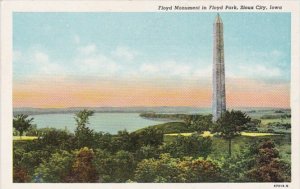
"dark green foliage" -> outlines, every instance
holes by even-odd
[[[178,166],[179,166],[180,170],[183,170],[181,174],[184,179],[184,182],[194,183],[205,182],[223,182],[224,180],[223,176],[221,174],[221,169],[217,163],[210,160],[196,159],[194,160],[188,160],[180,162]]]
[[[44,182],[49,183],[66,182],[71,172],[73,161],[75,156],[67,151],[61,151],[59,152],[53,153],[48,161],[44,161],[35,169],[34,178],[36,178],[36,182]]]
[[[102,132],[95,132],[94,134],[94,138],[93,149],[104,149],[109,150],[113,149],[112,144],[112,140],[113,136],[111,134]]]
[[[151,128],[159,130],[164,134],[173,133],[190,132],[190,130],[187,125],[183,122],[167,122],[169,123],[165,123],[148,127],[140,129],[134,132],[134,133],[138,133],[137,134],[148,128]]]
[[[146,145],[157,146],[161,145],[163,142],[163,133],[159,130],[155,128],[145,128],[145,129],[141,131],[138,133],[139,137],[138,142],[140,146]]]
[[[159,159],[145,159],[141,161],[138,165],[136,170],[134,179],[138,182],[143,182],[147,183],[152,182],[183,182],[184,178],[181,178],[181,174],[180,176],[181,171],[178,167],[177,164],[181,161],[178,159],[173,158],[168,154],[161,154]]]
[[[272,123],[268,123],[267,126],[269,129],[286,129],[286,130],[291,128],[291,124],[289,123],[274,122],[270,122]]]
[[[212,115],[189,115],[186,121],[188,123],[189,129],[190,131],[194,132],[203,133],[205,131],[210,131],[213,124],[212,121]]]
[[[250,149],[248,145],[244,145],[238,154],[237,152],[234,156],[223,158],[220,161],[222,165],[221,169],[222,171],[222,176],[227,179],[225,180],[228,182],[248,182],[244,175],[246,171],[247,171],[252,168],[255,164],[255,157]]]
[[[78,128],[79,127],[85,127],[88,123],[89,125],[89,117],[94,115],[94,111],[89,110],[85,109],[81,111],[77,113],[76,113],[74,118],[76,122]]]
[[[220,132],[222,137],[227,139],[231,139],[236,136],[240,134],[240,133],[244,128],[243,126],[251,120],[246,114],[240,111],[236,111],[232,110],[233,111],[227,111],[223,113],[221,117],[217,120],[214,131],[215,130],[216,132]]]
[[[132,141],[131,135],[125,130],[123,131],[118,131],[118,134],[112,138],[112,144],[111,142],[112,149],[110,149],[110,150],[115,152],[120,150],[131,151],[134,149],[135,143],[134,145],[134,141]]]
[[[154,119],[160,119],[175,120],[184,120],[186,118],[186,114],[158,114],[154,112],[149,112],[145,113],[141,113],[140,116],[145,118]]]
[[[188,137],[182,136],[180,135],[175,138],[175,140],[169,143],[164,146],[164,150],[166,153],[170,153],[173,157],[182,157],[186,156],[197,157],[201,156],[205,158],[209,155],[212,150],[212,141],[210,137],[202,137],[196,134],[194,134]]]
[[[106,147],[102,145],[104,147],[100,147],[100,145],[96,145],[102,149],[105,149],[111,152],[115,153],[118,151],[122,150],[127,151],[134,152],[141,148],[143,146],[147,146],[147,145],[156,147],[162,144],[163,140],[163,134],[158,130],[154,128],[148,128],[136,133],[137,132],[130,133],[125,130],[121,131],[119,131],[117,135],[112,136],[110,139],[107,136],[107,143],[109,139],[111,141],[110,142]],[[104,137],[103,135],[102,138]]]
[[[252,132],[250,131],[258,131],[258,126],[259,128],[261,124],[261,120],[255,119],[251,119],[251,120],[242,126],[242,130],[248,131]]]
[[[77,148],[88,147],[92,147],[94,144],[93,137],[94,139],[94,131],[88,127],[87,126],[89,123],[89,117],[93,115],[94,113],[94,111],[92,111],[84,109],[84,110],[79,112],[74,115],[76,115],[74,119],[75,119],[77,126],[75,130],[75,136],[76,144]]]
[[[222,137],[228,140],[228,151],[230,157],[231,155],[231,141],[235,136],[239,135],[241,131],[245,130],[245,129],[244,125],[250,121],[251,119],[244,113],[240,111],[236,111],[232,110],[231,111],[227,111],[223,113],[219,119],[217,121],[213,130],[220,133]]]
[[[154,146],[146,145],[141,147],[136,151],[135,155],[136,153],[136,157],[139,161],[140,160],[152,158],[158,158],[161,153],[164,150],[162,149]]]
[[[173,158],[168,154],[161,154],[160,159],[145,159],[139,163],[135,173],[135,180],[138,182],[157,182],[162,183],[175,182],[220,182],[224,180],[220,174],[220,167],[215,163],[209,160],[197,159],[194,160],[190,158],[187,158],[182,160],[178,158]]]
[[[99,182],[125,182],[128,180],[133,178],[133,174],[136,167],[136,162],[133,154],[127,151],[122,151],[124,150],[119,151],[115,154],[112,154],[109,152],[97,149],[95,153],[95,163],[97,171],[99,174]]]
[[[13,126],[19,133],[20,138],[26,130],[27,131],[32,125],[33,120],[34,120],[33,118],[29,118],[29,116],[28,115],[20,114],[21,115],[16,115],[13,120]]]
[[[27,151],[34,151],[43,149],[44,150],[48,151],[49,153],[53,152],[57,150],[70,150],[75,149],[74,140],[75,142],[74,134],[72,134],[66,131],[52,128],[51,129],[47,128],[48,129],[41,129],[40,135],[38,139],[37,140],[27,141],[24,149]]]
[[[43,133],[41,137],[37,142],[41,143],[44,147],[50,147],[58,149],[65,150],[74,149],[74,147],[72,143],[74,142],[74,135],[63,130],[53,129]]]
[[[274,113],[284,113],[284,111],[280,110],[275,110]]]
[[[265,115],[261,116],[261,119],[271,119],[286,118],[291,118],[291,114],[274,114],[276,115],[273,114],[271,115]]]
[[[35,167],[45,160],[49,160],[47,159],[51,156],[51,152],[43,149],[44,148],[41,148],[37,150],[31,150],[27,151],[26,149],[14,146],[13,151],[13,166],[22,170],[23,170],[30,175],[32,175]]]

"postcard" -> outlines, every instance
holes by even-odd
[[[300,172],[299,161],[300,85],[300,42],[299,33],[300,4],[295,1],[27,1],[1,1],[1,92],[0,131],[1,159],[0,187],[5,189],[26,188],[191,188],[288,188],[297,189],[300,185],[298,177]]]

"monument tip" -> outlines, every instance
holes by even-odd
[[[222,20],[218,12],[215,20],[215,23],[222,23]]]

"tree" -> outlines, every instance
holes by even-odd
[[[210,131],[211,129],[212,124],[213,126],[212,119],[212,115],[194,115],[193,117],[192,115],[192,120],[190,124],[190,126],[189,126],[192,131],[195,131],[199,133],[203,133],[205,131]]]
[[[95,167],[94,160],[95,156],[93,150],[86,147],[82,148],[76,152],[76,157],[72,167],[71,180],[69,181],[76,182],[97,182],[99,177]]]
[[[178,158],[186,156],[198,157],[201,156],[205,158],[211,153],[212,149],[212,141],[210,137],[204,137],[198,135],[198,134],[194,134],[190,136],[180,136],[180,135],[175,138],[175,140],[169,143],[164,146],[164,151],[165,149],[166,153],[170,153],[173,157],[178,157]]]
[[[66,151],[60,151],[62,152],[57,152],[52,154],[50,159],[48,160],[50,161],[44,161],[35,169],[35,173],[34,174],[35,178],[38,178],[36,182],[42,182],[53,183],[64,182],[69,175],[71,171],[74,155]]]
[[[30,116],[22,114],[21,114],[16,116],[15,116],[13,120],[13,126],[19,133],[20,138],[22,137],[23,133],[24,132],[28,130],[32,125],[32,123],[34,119],[35,118],[27,118]]]
[[[114,182],[126,182],[127,180],[132,179],[136,165],[134,157],[135,156],[131,153],[130,152],[121,150],[122,151],[118,151],[113,157],[113,159],[114,169],[111,176],[114,178]]]
[[[192,182],[218,182],[223,181],[223,177],[221,175],[221,170],[218,164],[210,160],[205,160],[201,158],[195,159],[190,158],[192,157],[186,157],[181,159],[179,158],[174,158],[169,155],[171,154],[161,154],[159,159],[155,159],[153,158],[149,159],[145,159],[138,163],[135,173],[135,180],[138,182],[150,182],[169,183],[173,182],[178,183],[178,182],[183,183],[183,182],[187,183]]]
[[[95,132],[94,135],[94,140],[93,149],[101,149],[110,150],[114,150],[112,146],[112,140],[113,136],[109,133],[99,132]]]
[[[142,131],[138,133],[138,140],[139,146],[149,145],[154,146],[158,146],[162,144],[163,142],[163,132],[161,130],[154,128],[148,128],[150,127],[143,129]]]
[[[111,142],[112,147],[111,151],[116,152],[120,150],[131,151],[131,149],[134,145],[131,142],[131,138],[130,133],[126,130],[122,130],[124,131],[118,131],[118,134],[113,137]]]
[[[155,159],[153,158],[149,159],[145,159],[138,163],[135,173],[135,178],[134,176],[135,181],[143,183],[160,182],[158,183],[167,182],[183,182],[184,178],[181,178],[181,171],[178,166],[177,166],[181,159],[177,158],[173,158],[168,154],[161,154],[159,159]]]
[[[162,151],[160,147],[158,148],[154,146],[146,145],[145,146],[141,146],[136,152],[136,157],[138,161],[144,160],[142,159],[158,158],[160,153],[162,152],[160,151]]]
[[[88,123],[89,125],[89,117],[94,115],[94,111],[85,109],[84,110],[79,112],[75,114],[76,117],[74,118],[77,124],[77,127],[85,127]]]
[[[231,155],[231,146],[232,140],[235,136],[239,135],[241,131],[245,129],[244,125],[250,121],[252,119],[249,117],[244,113],[240,111],[236,111],[232,110],[231,111],[227,111],[223,113],[219,119],[217,121],[215,125],[214,131],[219,132],[224,139],[228,140],[228,153],[230,157]]]
[[[75,136],[78,148],[87,147],[92,147],[94,143],[93,141],[94,137],[94,131],[86,126],[89,124],[89,117],[93,115],[94,113],[94,111],[84,109],[84,110],[79,112],[75,114],[75,119],[77,126],[75,130]]]
[[[253,153],[255,156],[256,162],[254,166],[248,171],[245,173],[247,179],[253,182],[290,182],[291,172],[290,173],[291,168],[289,164],[279,159],[279,152],[275,147],[274,141],[268,140],[260,143],[257,147],[253,148]]]
[[[38,145],[41,146],[45,149],[50,150],[52,151],[57,149],[66,150],[74,149],[74,134],[68,133],[67,131],[53,128],[46,130],[41,134],[41,138],[35,142],[40,144]]]
[[[197,158],[199,159],[191,160],[187,160],[181,161],[178,165],[179,169],[182,170],[181,177],[184,178],[184,182],[192,183],[207,182],[219,182],[224,181],[224,179],[221,173],[221,169],[217,163],[212,161],[213,160],[205,160],[201,158]]]
[[[102,182],[125,182],[133,178],[134,171],[136,167],[136,162],[134,156],[134,154],[130,152],[122,150],[119,151],[114,154],[112,154],[104,150],[97,149],[95,152],[95,162],[97,171],[99,174],[99,181]]]

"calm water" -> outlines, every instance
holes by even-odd
[[[131,132],[136,130],[147,126],[154,125],[166,122],[167,121],[157,121],[145,119],[140,117],[138,113],[96,113],[90,118],[89,123],[90,121],[89,127],[97,131],[101,131],[108,132],[112,134],[116,134],[120,130],[126,129],[127,131]],[[74,131],[76,127],[76,123],[74,119],[74,114],[43,114],[41,115],[34,115],[34,124],[36,124],[38,128],[43,128],[50,127],[62,129],[66,128],[70,131]]]

